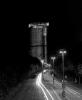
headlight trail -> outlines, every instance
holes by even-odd
[[[47,95],[48,92],[49,97],[50,95],[51,100],[55,100],[54,99],[51,94],[48,90],[44,85],[42,82],[42,73],[39,73],[39,74],[36,79],[36,85],[39,86],[44,94],[46,100],[50,100]]]
[[[42,82],[42,73],[39,73],[36,79],[36,84],[42,91],[44,95],[45,99],[46,100],[54,100],[54,96],[53,98],[54,94],[52,97],[52,95]],[[66,86],[66,87],[65,91],[69,94],[71,95],[72,94],[77,97],[80,98],[81,96],[79,92],[77,92],[74,90]],[[53,92],[57,98],[58,100],[62,100],[61,99],[57,93],[58,92],[54,91],[54,88],[53,90],[52,88]],[[55,83],[59,86],[61,87],[63,85],[61,83],[55,80]]]
[[[41,85],[42,77],[42,73],[41,73],[37,76],[36,81],[36,85],[40,87],[44,94],[46,100],[49,100],[44,90]]]
[[[44,85],[43,83],[42,85],[50,96],[52,100],[54,100],[54,99],[48,90]]]

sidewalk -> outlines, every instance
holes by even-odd
[[[61,84],[61,81],[56,78],[55,78],[55,80],[54,80],[54,85],[53,85],[53,79],[52,76],[49,73],[44,74],[44,82],[48,84],[49,87],[52,86],[53,88],[60,97],[62,99],[62,84]],[[82,96],[80,95],[80,97],[78,97],[78,94],[75,94],[74,92],[78,92],[78,91],[76,91],[77,89],[74,88],[74,86],[67,84],[67,86],[66,86],[66,96],[67,98],[70,98],[66,100],[82,100],[82,98],[81,98]],[[75,91],[74,90],[75,90]],[[73,92],[73,93],[72,93]]]
[[[53,86],[53,80],[51,76],[50,77],[49,73],[45,73],[47,74],[44,74],[43,82],[47,88],[51,91],[54,91],[55,95],[61,99],[56,99],[59,100],[63,100],[61,95],[62,91],[62,88],[58,86],[60,85],[57,86],[56,82]]]
[[[78,91],[82,94],[82,84],[77,84],[67,80],[65,80],[65,84],[69,87],[70,87]],[[61,83],[62,83],[62,78],[60,77],[55,77],[55,81],[56,80]],[[51,73],[47,73],[49,79],[47,80],[51,79],[49,80],[53,81],[53,79],[51,75],[49,74]],[[61,84],[60,83],[60,85],[61,85]]]
[[[69,87],[75,90],[76,90],[82,94],[82,84],[77,84],[67,80],[65,80],[65,84]],[[62,79],[60,78],[55,77],[55,79],[61,83]]]

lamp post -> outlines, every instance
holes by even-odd
[[[62,96],[65,97],[65,88],[64,75],[64,54],[68,53],[66,51],[62,49],[62,50],[59,51],[59,52],[62,56],[62,62],[63,72],[63,76],[62,87],[63,91],[62,92]]]
[[[43,69],[44,61],[45,60],[41,59],[42,67],[42,79],[43,77]]]
[[[45,23],[43,28],[43,32],[44,42],[43,40],[44,44],[44,61],[47,62],[47,27],[49,26],[49,22],[48,22],[46,23]]]
[[[52,64],[53,70],[53,85],[54,83],[54,60],[56,59],[55,55],[54,57],[51,57],[52,62],[53,60],[53,66]]]

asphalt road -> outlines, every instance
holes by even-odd
[[[50,76],[49,72],[47,72],[43,74],[41,73],[43,72],[39,73],[36,77],[37,78],[31,79],[30,79],[24,82],[24,84],[20,85],[19,88],[17,88],[12,91],[11,92],[7,97],[5,100],[82,100],[82,96],[81,93],[76,90],[75,90],[72,88],[68,86],[66,86],[65,93],[65,98],[62,97],[62,87],[61,82],[60,82],[56,79],[55,78],[54,83],[53,85],[53,80],[51,74]]]
[[[13,90],[15,91],[11,91],[10,96],[9,94],[5,100],[62,100],[60,98],[53,88],[51,84],[50,85],[48,81],[48,84],[44,79],[43,81],[42,74],[43,73],[39,73],[35,79],[30,79],[26,81],[25,82],[22,86],[21,84],[18,89],[17,88]]]
[[[71,85],[70,87],[70,85],[66,83],[65,94],[65,98],[67,98],[67,100],[82,100],[82,91],[78,91],[78,89],[74,88],[75,87]],[[52,85],[55,92],[60,96],[61,100],[63,99],[62,96],[62,86],[61,82],[59,82],[55,77],[54,83],[53,85],[53,80],[52,76],[48,73],[45,73],[44,76],[44,81],[47,81],[47,83]]]
[[[29,79],[27,82],[26,80],[24,84],[21,84],[23,85],[19,87],[21,88],[15,89],[13,90],[15,91],[11,91],[11,92],[7,97],[5,100],[44,100],[44,96],[41,92],[36,84],[36,79]]]

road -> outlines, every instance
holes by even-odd
[[[55,77],[54,83],[53,85],[53,80],[52,76],[48,73],[47,73],[45,74],[44,75],[44,81],[47,82],[47,83],[52,85],[54,90],[59,96],[61,99],[60,100],[64,99],[62,97],[62,86],[61,82],[59,82]],[[69,84],[68,86],[66,82],[65,94],[65,98],[66,96],[67,100],[82,100],[82,91],[75,90],[75,88],[71,86],[70,88]]]
[[[5,100],[61,100],[57,93],[56,93],[52,87],[53,86],[48,83],[47,85],[47,81],[46,83],[42,78],[42,73],[43,72],[39,73],[35,79],[30,79],[25,82],[25,85],[24,83],[22,87],[21,85],[19,89],[16,89],[16,91],[9,93],[11,94],[7,96]]]
[[[27,82],[26,80],[22,86],[21,85],[19,89],[16,89],[16,91],[10,93],[5,100],[82,100],[82,95],[78,92],[77,92],[71,88],[70,89],[67,85],[66,88],[66,98],[62,98],[62,89],[61,82],[57,81],[55,78],[54,83],[53,85],[53,82],[52,77],[49,73],[49,72],[43,74],[41,71],[36,77],[37,78],[27,80]]]
[[[42,91],[40,91],[39,87],[36,85],[36,78],[35,79],[30,79],[24,82],[24,84],[21,85],[19,88],[17,86],[16,89],[15,89],[10,92],[10,94],[6,98],[5,100],[44,100],[44,95],[41,93]],[[18,88],[18,89],[17,89]]]

